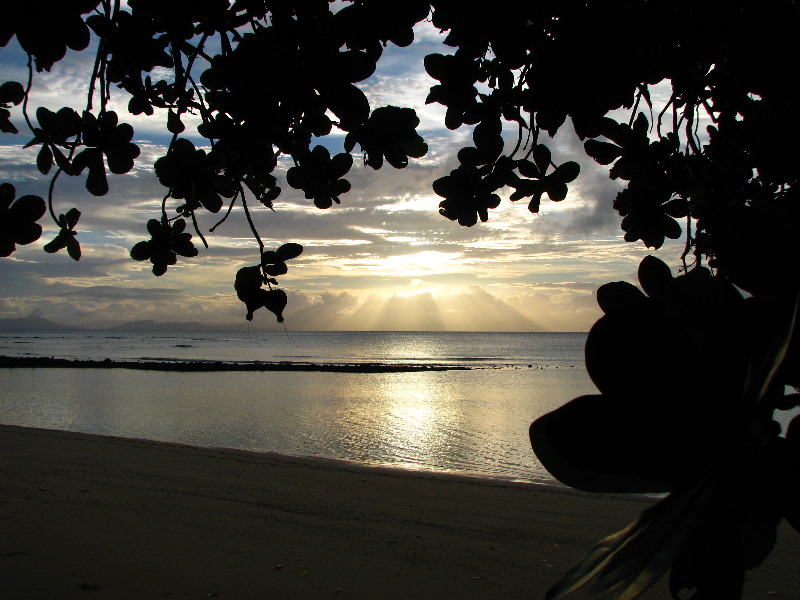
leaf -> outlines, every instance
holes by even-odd
[[[74,261],[79,261],[81,257],[81,251],[80,244],[73,234],[69,234],[66,244],[66,248],[69,255]]]
[[[601,540],[573,567],[546,594],[546,600],[559,600],[592,581],[592,600],[631,600],[639,596],[665,573],[682,547],[687,532],[705,511],[711,498],[709,487],[705,482],[701,482],[681,492],[674,492],[655,505],[643,511],[637,519],[624,529]]]
[[[277,259],[283,261],[289,260],[298,257],[303,251],[303,246],[296,243],[286,243],[279,247],[275,253]]]
[[[36,161],[37,167],[42,174],[46,175],[52,167],[53,163],[53,154],[48,144],[44,144],[38,153]]]
[[[583,146],[587,154],[600,164],[607,165],[614,161],[622,155],[622,148],[614,144],[606,142],[602,142],[597,140],[587,140]]]
[[[559,167],[549,176],[560,181],[565,184],[571,182],[577,178],[580,172],[580,167],[577,162],[572,161],[568,161],[559,166]]]
[[[89,173],[86,180],[86,189],[95,196],[102,196],[108,194],[109,188],[104,167],[101,160],[101,164],[92,166],[89,167]]]
[[[423,63],[426,71],[431,77],[440,81],[446,78],[448,70],[448,60],[453,60],[441,54],[430,54],[425,56]]]
[[[8,81],[0,85],[0,103],[10,103],[17,105],[21,103],[24,98],[24,87],[19,82],[13,81]]]
[[[504,146],[502,135],[502,127],[499,119],[492,118],[481,121],[474,129],[473,134],[473,138],[476,148],[480,151],[484,164],[489,163],[502,153]]]
[[[33,195],[26,195],[17,199],[10,208],[10,212],[16,219],[26,221],[37,221],[46,213],[46,203],[41,197]],[[3,184],[11,188],[12,199],[13,197],[13,187],[8,184]]]
[[[622,309],[628,306],[640,304],[646,300],[646,297],[639,288],[628,282],[624,281],[617,281],[604,284],[597,291],[597,302],[603,312],[607,314],[611,311]]]
[[[182,133],[185,129],[185,127],[181,120],[179,115],[172,109],[170,108],[168,112],[167,121],[167,128],[169,132],[174,134],[178,134]]]
[[[640,112],[637,117],[633,125],[633,132],[640,137],[646,137],[649,125],[649,123],[644,113]]]
[[[428,145],[421,136],[417,135],[412,140],[405,140],[401,142],[402,147],[407,156],[414,158],[419,158],[426,155],[428,150]]]
[[[265,291],[263,295],[264,299],[264,306],[269,310],[275,314],[279,323],[283,323],[284,319],[282,313],[287,303],[287,294],[282,290],[274,289]]]
[[[556,202],[563,201],[566,197],[568,193],[568,188],[566,184],[560,181],[552,179],[553,175],[552,174],[547,178],[546,191],[550,199]]]
[[[330,179],[339,179],[345,175],[351,169],[353,162],[352,154],[347,153],[339,153],[332,157],[330,161],[329,174]]]
[[[340,119],[339,127],[346,131],[353,131],[368,119],[370,112],[369,102],[363,91],[351,84],[337,84],[319,90],[323,103]]]
[[[551,154],[549,149],[545,145],[539,144],[534,147],[532,155],[535,163],[542,174],[546,173],[551,163]]]
[[[283,262],[274,262],[276,263],[265,265],[263,268],[266,274],[274,277],[282,275],[288,272],[288,266]]]
[[[638,279],[645,293],[651,297],[657,297],[662,294],[673,278],[672,272],[668,265],[661,260],[654,256],[648,255],[642,259],[638,268]]]
[[[529,212],[534,213],[538,213],[540,209],[541,198],[542,192],[533,194],[529,202],[528,207]],[[513,193],[510,199],[513,200],[519,199],[525,195],[521,195],[520,198],[514,198]]]
[[[151,241],[141,241],[134,245],[130,252],[131,258],[137,261],[143,261],[149,259],[151,256]]]
[[[67,240],[62,229],[52,241],[46,244],[43,248],[44,251],[48,253],[56,253],[62,249],[66,247]]]
[[[66,224],[68,229],[74,229],[78,222],[82,212],[75,208],[71,208],[65,215]]]
[[[536,165],[535,163],[525,160],[521,160],[517,162],[517,167],[520,174],[525,177],[538,179],[542,177],[542,173]]]
[[[532,448],[540,463],[561,483],[585,492],[600,493],[657,493],[669,491],[671,487],[669,468],[664,466],[665,459],[647,446],[653,439],[662,440],[669,432],[653,427],[651,431],[633,439],[638,432],[629,433],[629,429],[636,425],[636,407],[625,401],[617,401],[604,395],[590,395],[576,398],[559,408],[536,419],[530,426],[529,435]]]
[[[63,170],[67,175],[74,176],[79,174],[80,170],[78,170],[71,164],[66,156],[61,152],[59,148],[53,146],[52,149],[54,159],[59,168]]]
[[[365,52],[355,51],[338,52],[336,56],[338,63],[336,67],[338,71],[337,76],[341,79],[348,81],[350,83],[356,83],[368,78],[375,72],[376,64]]]
[[[671,239],[679,239],[682,235],[682,229],[679,223],[673,218],[667,215],[663,215],[663,221],[662,219],[664,234],[665,236]]]
[[[254,288],[260,288],[263,282],[261,270],[259,266],[253,266],[249,267],[244,267],[239,270],[236,275],[234,287],[239,293]]]

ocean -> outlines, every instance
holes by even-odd
[[[117,369],[0,368],[0,423],[172,442],[207,447],[222,447],[339,459],[365,464],[528,482],[554,483],[530,450],[527,431],[532,420],[577,396],[597,392],[584,370],[584,333],[296,332],[222,333],[218,332],[0,331],[0,355],[94,360],[272,362],[313,364],[444,365],[469,369],[407,372],[338,372],[296,371],[187,373]]]

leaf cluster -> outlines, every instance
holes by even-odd
[[[770,56],[791,56],[790,34],[798,12],[787,5],[763,10],[741,1],[718,11],[704,5],[686,20],[687,3],[614,2],[529,4],[502,0],[489,12],[476,2],[354,0],[336,9],[324,1],[275,3],[214,1],[161,3],[137,0],[124,9],[112,2],[85,2],[36,13],[32,6],[14,7],[0,37],[5,45],[14,34],[39,68],[50,69],[66,50],[87,48],[89,31],[98,39],[86,111],[38,109],[31,145],[40,146],[36,162],[43,173],[87,174],[86,189],[99,196],[108,190],[105,166],[113,173],[128,173],[138,155],[132,129],[107,108],[113,90],[128,94],[131,114],[164,114],[166,130],[173,136],[165,155],[156,161],[156,172],[167,190],[161,219],[196,218],[196,211],[216,212],[240,202],[261,251],[263,245],[248,208],[248,192],[269,209],[282,192],[275,174],[281,155],[293,159],[287,182],[323,209],[339,203],[349,189],[350,156],[359,147],[368,166],[378,169],[386,162],[399,169],[428,152],[413,109],[391,106],[373,108],[357,84],[372,75],[387,43],[405,47],[414,40],[413,25],[427,18],[442,31],[453,53],[427,55],[424,67],[435,81],[426,100],[446,106],[445,126],[472,128],[472,144],[458,152],[458,167],[434,183],[441,215],[468,227],[487,219],[507,188],[512,201],[526,200],[530,211],[538,213],[542,198],[563,201],[580,172],[576,160],[554,162],[542,133],[553,135],[569,121],[585,144],[586,154],[610,169],[609,176],[628,183],[612,204],[621,216],[625,238],[658,249],[666,240],[686,236],[685,254],[699,264],[708,259],[725,272],[740,273],[740,256],[724,240],[743,210],[753,220],[765,219],[771,203],[789,203],[798,174],[797,162],[780,150],[782,140],[800,133],[796,97],[790,94]],[[17,131],[7,110],[28,96],[28,89],[9,81],[0,90],[0,123],[7,132]],[[317,140],[337,130],[345,133],[345,152],[332,157]],[[653,116],[652,85],[668,80],[672,94],[659,114]],[[185,136],[187,116],[200,121],[197,130],[211,148],[198,147]],[[37,33],[63,26],[58,34],[45,41]],[[711,122],[706,137],[699,132],[701,118]],[[167,212],[172,198],[176,213]],[[91,107],[99,96],[99,112]]]
[[[46,206],[44,200],[38,196],[28,195],[15,199],[16,191],[13,185],[3,182],[0,186],[0,257],[10,256],[16,248],[16,244],[23,245],[29,244],[41,237],[42,227],[36,222],[46,213]]]
[[[186,223],[184,219],[180,219],[170,222],[165,219],[161,221],[151,219],[147,224],[147,229],[151,236],[149,240],[138,242],[130,251],[131,258],[138,261],[149,260],[152,264],[153,275],[159,276],[163,275],[169,267],[177,264],[177,256],[192,257],[197,256],[198,251],[191,240],[192,235],[185,231]]]
[[[275,278],[288,272],[286,261],[298,257],[304,249],[300,244],[292,243],[287,243],[272,251],[266,251],[261,254],[261,265],[243,267],[237,273],[234,287],[238,297],[246,306],[247,310],[246,319],[251,322],[255,310],[264,307],[275,315],[279,323],[284,321],[282,313],[287,303],[287,295],[283,290],[273,288],[279,284]],[[261,287],[266,283],[267,289]]]
[[[782,437],[775,413],[799,406],[798,395],[785,393],[786,386],[800,383],[797,299],[744,297],[730,281],[701,266],[674,278],[667,264],[650,255],[639,264],[640,288],[623,281],[604,284],[596,295],[604,316],[591,328],[586,345],[586,368],[600,394],[583,396],[536,420],[530,427],[531,443],[539,459],[556,478],[572,487],[593,492],[669,493],[668,497],[623,530],[603,540],[551,590],[549,598],[562,598],[591,581],[597,598],[636,597],[670,567],[670,586],[675,599],[692,590],[704,597],[740,597],[746,570],[759,566],[775,544],[777,525],[784,518],[800,532],[800,492],[795,471],[800,464],[800,417],[795,417]]]

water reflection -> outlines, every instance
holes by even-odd
[[[221,446],[299,455],[313,455],[424,470],[446,471],[530,481],[549,478],[531,452],[526,433],[530,421],[577,395],[591,391],[591,384],[581,370],[486,370],[409,373],[205,373],[185,374],[119,370],[0,369],[0,422],[12,424],[169,441],[202,446]]]
[[[457,426],[461,416],[453,407],[453,402],[437,388],[429,377],[422,376],[403,378],[384,378],[379,388],[382,401],[375,404],[376,409],[382,405],[389,416],[386,427],[380,432],[388,447],[405,448],[407,456],[404,458],[409,466],[418,466],[420,457],[435,458],[435,463],[441,463],[441,455],[447,452],[447,435],[449,430]],[[397,456],[398,462],[402,463],[403,456]]]

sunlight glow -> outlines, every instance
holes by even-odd
[[[388,256],[384,258],[374,257],[341,261],[341,268],[346,270],[379,271],[387,275],[418,275],[425,272],[439,272],[456,271],[461,263],[462,252],[454,252],[422,251],[413,254],[409,254]]]

